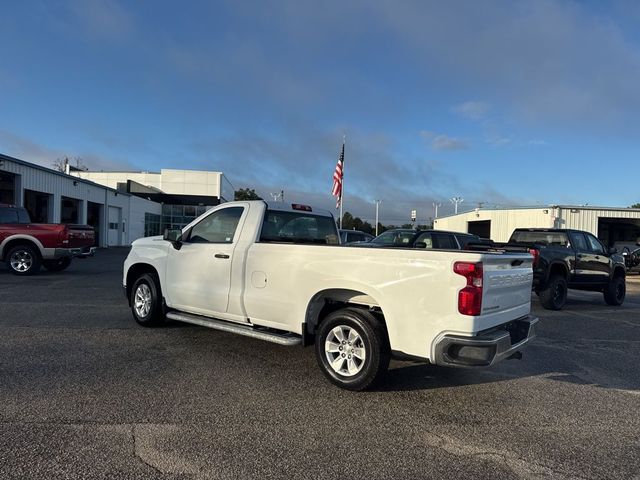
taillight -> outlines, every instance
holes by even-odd
[[[466,278],[467,284],[459,293],[458,302],[458,309],[461,314],[466,315],[475,316],[480,315],[482,304],[483,282],[483,267],[482,263],[459,262],[455,262],[453,268],[454,272]]]
[[[534,248],[529,248],[528,251],[533,257],[532,267],[536,268],[535,267],[538,261],[539,257],[539,250],[538,250]]]
[[[59,236],[58,240],[60,244],[68,244],[69,242],[69,232],[68,227],[65,226],[61,231],[59,234]]]

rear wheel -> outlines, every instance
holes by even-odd
[[[389,365],[390,355],[387,336],[382,322],[368,311],[355,308],[344,308],[328,315],[321,324],[316,336],[315,347],[318,364],[325,376],[334,384],[344,389],[356,391],[364,390],[378,382],[385,374]]]
[[[162,325],[165,320],[162,304],[162,297],[159,282],[156,276],[152,274],[147,273],[142,275],[135,281],[131,290],[130,303],[132,314],[137,323],[146,327],[152,327]]]
[[[62,271],[69,267],[71,263],[71,258],[67,257],[57,259],[53,260],[44,260],[43,265],[48,271],[57,272]]]
[[[19,245],[12,248],[8,253],[6,259],[6,263],[9,269],[13,274],[25,276],[34,274],[39,271],[41,264],[41,258],[39,253],[36,248],[29,245]]]
[[[626,284],[624,276],[620,275],[616,275],[611,281],[605,288],[604,293],[604,298],[605,302],[609,305],[615,306],[619,306],[623,304],[626,294]]]
[[[540,291],[539,295],[542,306],[546,309],[553,310],[561,310],[564,305],[565,305],[567,297],[567,281],[563,275],[555,274],[550,277],[546,288]]]

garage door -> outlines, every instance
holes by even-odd
[[[121,237],[120,233],[121,231],[121,209],[117,207],[113,207],[109,206],[108,213],[108,225],[107,246],[117,246],[121,245],[120,239]]]

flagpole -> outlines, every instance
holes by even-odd
[[[342,229],[343,217],[343,209],[344,187],[344,164],[345,160],[343,154],[342,169],[342,180],[341,184],[340,201],[340,211],[339,228]],[[343,135],[343,153],[344,151],[345,143],[346,139],[346,135]]]

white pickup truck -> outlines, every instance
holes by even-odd
[[[166,230],[164,236],[136,240],[124,264],[123,287],[136,321],[145,326],[159,326],[168,318],[287,345],[314,345],[319,368],[335,385],[352,390],[363,390],[379,380],[387,370],[390,357],[417,360],[445,366],[489,366],[505,358],[521,356],[520,350],[533,338],[536,319],[530,316],[532,255],[522,254],[418,249],[352,248],[341,245],[332,213],[298,204],[246,201],[225,203],[206,212],[182,230]]]

